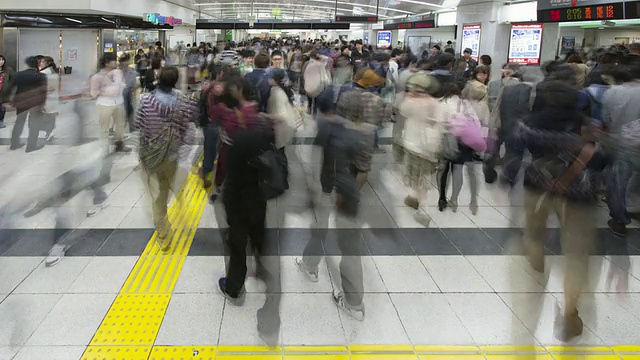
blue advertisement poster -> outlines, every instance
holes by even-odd
[[[390,31],[378,31],[377,36],[377,41],[376,48],[381,49],[390,49],[392,46],[392,32]]]

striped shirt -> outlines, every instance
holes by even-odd
[[[164,129],[171,124],[178,131],[180,146],[187,143],[186,137],[190,122],[194,122],[199,116],[199,109],[197,101],[182,94],[175,90],[170,93],[164,93],[157,90],[150,93],[146,93],[141,95],[136,118],[136,123],[140,130],[141,143],[146,143]]]

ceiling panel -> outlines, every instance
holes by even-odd
[[[164,0],[169,2],[194,9],[199,9],[207,15],[224,19],[248,19],[252,14],[259,19],[272,18],[272,9],[280,9],[282,18],[289,19],[295,18],[302,19],[333,19],[336,14],[336,0],[296,0],[292,1],[280,0],[227,0],[220,1],[204,0]],[[394,17],[408,16],[451,8],[451,0],[337,0],[337,15],[378,15],[382,20]],[[447,1],[447,6],[443,6],[443,1]]]

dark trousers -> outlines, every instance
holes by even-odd
[[[214,167],[214,163],[217,155],[218,147],[219,130],[218,126],[209,125],[203,128],[204,142],[204,148],[203,171],[203,175],[206,175],[212,172]]]
[[[439,173],[440,175],[438,180],[439,196],[439,200],[446,201],[447,199],[446,193],[449,174],[452,172],[453,163],[450,161],[442,161],[440,164],[442,167]]]
[[[17,115],[16,121],[12,133],[11,144],[11,148],[16,148],[20,146],[20,137],[24,129],[25,124],[27,121],[27,116],[29,116],[29,131],[27,145],[27,149],[32,149],[36,148],[37,144],[38,136],[39,132],[38,123],[38,111],[20,110]]]
[[[6,109],[3,104],[0,103],[0,123],[3,122],[6,114]]]
[[[616,223],[622,225],[626,225],[630,223],[630,216],[627,211],[626,204],[626,197],[628,185],[633,173],[630,164],[623,160],[616,159],[607,171],[606,196],[606,200],[610,213],[611,219]]]
[[[494,153],[489,155],[485,160],[483,166],[483,171],[486,178],[488,173],[495,172],[495,167],[499,158],[500,147],[504,143],[506,152],[502,168],[502,174],[503,178],[511,183],[515,182],[519,171],[521,167],[525,149],[521,142],[510,137],[500,136],[497,141]]]
[[[247,246],[249,241],[257,263],[257,276],[265,282],[267,288],[265,305],[257,312],[258,326],[268,333],[277,333],[280,327],[279,306],[280,308],[281,294],[280,263],[278,254],[266,254],[267,245],[266,230],[266,202],[262,200],[256,200],[250,211],[241,211],[237,208],[231,209],[226,205],[227,221],[229,225],[227,247],[229,258],[226,281],[226,290],[230,296],[238,296],[244,286],[247,272]]]
[[[133,118],[134,114],[133,97],[133,92],[125,92],[124,95],[124,103],[126,120],[129,126],[130,131],[134,130],[134,123]]]

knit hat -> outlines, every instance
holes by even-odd
[[[412,89],[423,92],[432,93],[439,91],[439,83],[431,76],[424,72],[419,72],[407,79],[406,87],[410,90]]]
[[[364,88],[370,88],[374,87],[381,86],[385,83],[385,79],[383,78],[374,71],[369,69],[362,74],[362,78],[357,81],[358,85]]]

